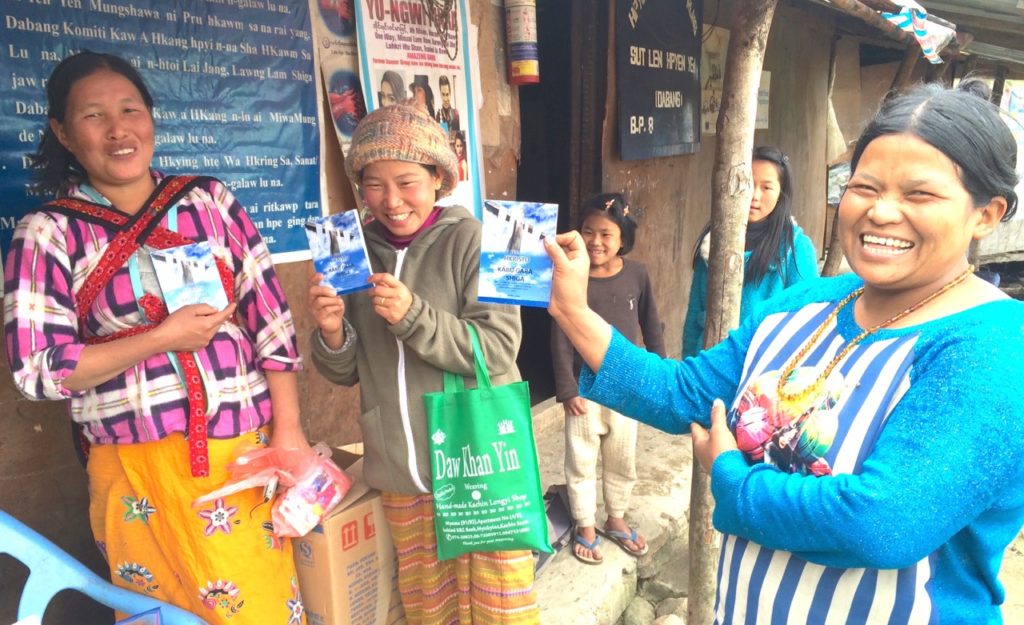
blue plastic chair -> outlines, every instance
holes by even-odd
[[[189,612],[151,597],[118,587],[101,578],[44,537],[0,509],[0,553],[8,554],[25,564],[31,570],[21,595],[18,612],[18,621],[34,616],[41,620],[48,604],[57,593],[65,589],[73,589],[104,605],[129,615],[136,615],[159,608],[162,625],[208,625],[204,620]]]

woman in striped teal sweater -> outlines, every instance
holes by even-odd
[[[965,256],[970,243],[988,235],[1017,208],[1016,143],[977,82],[965,81],[957,91],[931,84],[886,101],[857,144],[851,162],[853,174],[838,211],[842,245],[855,274],[803,283],[762,305],[720,344],[684,361],[663,360],[631,345],[585,306],[586,254],[575,232],[563,236],[548,248],[556,264],[550,311],[587,363],[579,382],[582,396],[671,433],[693,432],[698,460],[711,472],[715,525],[723,534],[715,623],[1000,623],[1004,592],[997,576],[1004,551],[1024,521],[1024,378],[1014,374],[1024,353],[1024,306],[975,276]]]

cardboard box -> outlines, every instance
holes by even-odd
[[[293,540],[295,562],[308,625],[404,625],[405,619],[398,592],[396,557],[379,492],[368,487],[362,478],[362,458],[342,450],[336,450],[333,459],[354,481],[353,486],[339,505],[325,520],[306,536]]]

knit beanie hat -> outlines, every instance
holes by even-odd
[[[370,113],[360,121],[353,133],[348,155],[344,159],[345,170],[350,180],[358,183],[363,169],[371,163],[386,160],[396,160],[435,166],[442,182],[436,198],[441,199],[452,190],[458,181],[458,162],[445,133],[439,124],[431,117],[423,106],[411,99],[405,102],[379,108]]]

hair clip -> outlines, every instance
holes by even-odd
[[[606,201],[605,205],[605,209],[606,211],[611,210],[612,207],[615,201],[614,198]]]
[[[627,204],[625,207],[624,205],[622,212],[623,216],[628,216],[629,214],[629,207]]]

